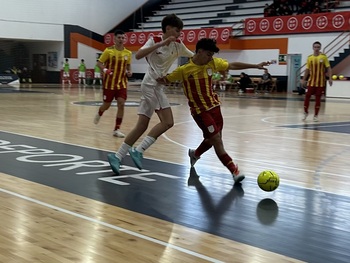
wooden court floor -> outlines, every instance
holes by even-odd
[[[287,242],[289,235],[293,236],[293,230],[287,233],[281,232],[276,243],[280,243],[282,253],[276,253],[276,249],[253,245],[248,241],[244,242],[202,231],[188,225],[179,224],[140,213],[32,181],[16,177],[14,163],[5,162],[2,156],[12,149],[2,145],[0,136],[0,166],[7,169],[0,169],[0,210],[2,225],[0,232],[0,262],[202,262],[327,262],[314,251],[310,251],[310,255],[288,253],[288,247],[297,246]],[[327,228],[329,235],[323,239],[332,239],[333,244],[350,244],[350,213],[346,204],[350,197],[350,187],[348,170],[350,157],[350,105],[348,100],[330,99],[323,101],[318,124],[312,121],[313,101],[310,107],[311,114],[306,122],[302,122],[303,103],[302,96],[282,93],[264,94],[246,94],[240,95],[233,91],[218,93],[221,99],[224,122],[223,140],[227,151],[239,165],[248,178],[241,184],[245,193],[244,198],[228,202],[238,202],[242,205],[250,200],[273,200],[280,206],[288,206],[303,213],[303,209],[313,206],[312,221],[317,225],[317,219],[337,214],[344,220],[338,224],[328,223]],[[117,150],[124,140],[112,136],[116,107],[112,107],[103,116],[98,126],[92,123],[98,108],[94,103],[101,101],[101,88],[97,86],[84,86],[34,85],[15,87],[0,85],[0,131],[4,133],[27,136],[69,145],[76,145],[109,152]],[[169,88],[167,92],[173,107],[175,126],[164,135],[145,153],[145,158],[171,164],[178,164],[189,167],[188,148],[195,148],[201,141],[201,133],[191,118],[185,98],[179,89]],[[212,195],[219,194],[209,184],[219,185],[220,181],[208,180],[213,173],[225,174],[226,170],[216,157],[214,151],[210,149],[196,164],[202,182]],[[128,134],[137,118],[137,107],[131,103],[137,103],[140,97],[139,86],[130,84],[128,100],[131,104],[126,107],[121,131]],[[281,178],[280,188],[271,193],[261,191],[255,184],[256,177],[262,170],[274,170]],[[323,246],[321,240],[315,240],[315,247],[328,253],[334,262],[350,262],[349,253]],[[310,218],[305,218],[299,221],[287,221],[283,223],[301,225],[307,230]],[[275,222],[251,226],[259,228],[267,228],[278,232]],[[320,202],[315,199],[297,195],[305,191],[321,197]],[[338,229],[343,230],[345,241],[334,234]],[[342,205],[332,203],[330,196],[342,201]],[[296,238],[298,245],[303,246],[304,237]],[[157,119],[155,115],[150,124],[157,124]],[[249,226],[249,220],[238,223]],[[302,198],[305,205],[300,205],[298,198]],[[250,209],[257,209],[246,206],[242,213]],[[84,188],[84,184],[79,184],[76,188]],[[324,228],[324,220],[319,226]],[[225,185],[230,184],[226,179]]]

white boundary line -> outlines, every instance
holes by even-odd
[[[1,188],[0,187],[0,192],[2,192],[25,200],[45,207],[76,217],[90,222],[98,224],[102,226],[110,228],[136,237],[142,239],[158,244],[167,248],[171,248],[192,256],[206,260],[210,262],[219,263],[224,263],[224,262],[204,255],[175,245],[152,238],[120,227],[98,220],[71,211],[63,208],[59,207],[37,200],[17,193]]]

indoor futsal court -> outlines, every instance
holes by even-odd
[[[112,136],[117,105],[105,112],[98,125],[92,123],[101,101],[101,86],[55,85],[34,84],[17,86],[0,85],[1,117],[0,122],[0,209],[2,226],[0,230],[0,262],[81,262],[85,263],[124,262],[230,262],[258,263],[303,262],[325,263],[350,262],[350,179],[348,174],[350,155],[350,105],[347,99],[323,99],[318,123],[312,120],[314,101],[310,102],[310,117],[303,122],[303,95],[281,93],[265,94],[239,94],[233,91],[219,92],[224,120],[223,140],[227,151],[247,177],[242,183],[234,186],[232,177],[216,156],[213,149],[203,155],[191,170],[187,150],[198,147],[203,136],[190,115],[186,100],[180,88],[169,87],[167,91],[174,115],[175,125],[144,153],[144,170],[138,170],[128,155],[124,160],[120,176],[115,176],[107,161],[107,154],[118,149],[123,140]],[[121,129],[126,135],[136,122],[140,93],[138,84],[130,83],[127,105]],[[280,176],[280,186],[274,192],[264,192],[257,186],[257,177],[263,170],[272,170]],[[154,116],[149,126],[156,124],[158,119]]]

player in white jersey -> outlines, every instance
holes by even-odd
[[[141,91],[142,93],[140,106],[138,110],[138,115],[144,115],[150,119],[155,111],[158,111],[162,109],[171,108],[164,90],[164,86],[157,83],[156,79],[165,76],[170,68],[178,57],[190,57],[194,54],[179,40],[174,41],[171,37],[167,38],[160,36],[154,36],[156,37],[151,37],[141,49],[142,50],[152,49],[156,46],[163,42],[168,43],[158,48],[146,56],[146,59],[149,64],[149,66],[141,85]]]
[[[108,159],[112,169],[118,175],[121,162],[128,152],[139,169],[142,169],[142,164],[143,152],[151,146],[155,142],[158,137],[174,125],[174,121],[172,111],[166,95],[163,90],[163,86],[157,83],[156,79],[165,76],[172,65],[178,57],[190,57],[194,54],[178,39],[183,28],[183,21],[173,13],[164,17],[162,21],[162,29],[163,35],[150,38],[140,50],[136,53],[135,58],[140,59],[145,57],[149,65],[148,69],[141,84],[141,91],[142,93],[140,105],[138,111],[138,120],[135,127],[127,136],[117,152],[108,155]],[[151,118],[155,111],[158,115],[160,122],[154,126],[140,144],[135,148],[131,148],[147,129]]]

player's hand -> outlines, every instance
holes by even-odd
[[[104,74],[108,75],[112,75],[113,73],[113,71],[109,69],[105,68],[103,70]]]
[[[262,62],[258,64],[257,63],[258,69],[265,69],[265,66],[269,66],[270,64],[270,62],[268,61],[266,62]]]
[[[160,77],[155,80],[160,84],[166,85],[168,83],[165,77]]]
[[[132,72],[130,71],[126,71],[126,73],[127,77],[131,77],[132,76]]]
[[[164,45],[168,45],[172,42],[176,41],[176,37],[172,36],[169,37],[164,40],[163,41]]]

